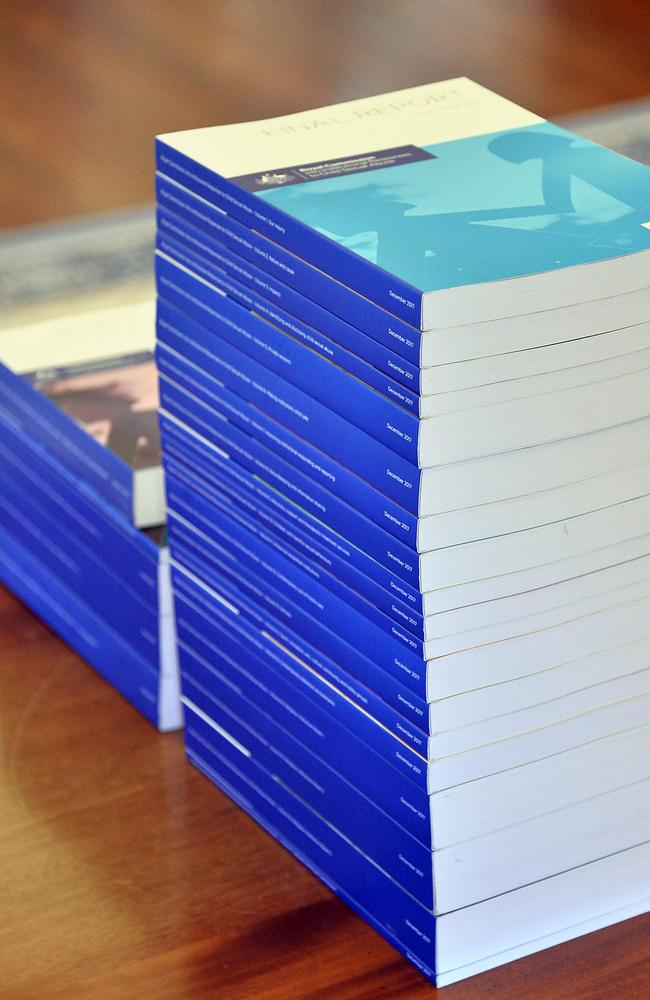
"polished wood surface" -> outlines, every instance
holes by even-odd
[[[0,226],[19,225],[143,202],[152,199],[152,139],[156,133],[217,123],[275,115],[458,75],[469,75],[545,117],[645,95],[650,91],[650,6],[646,0],[336,0],[157,0],[111,0],[101,3],[67,0],[3,0],[0,14]]]
[[[0,872],[0,997],[4,1000],[330,1000],[414,1000],[432,995],[433,988],[405,961],[243,813],[183,759],[181,734],[159,735],[17,601],[0,590]],[[650,997],[650,915],[630,921],[444,989],[447,1000],[602,1000]]]
[[[339,1000],[392,1000],[431,996],[433,991],[409,965],[183,759],[181,735],[160,736],[13,597],[0,591],[0,1000]],[[628,1],[579,3],[574,0],[429,0],[425,2],[334,2],[330,0],[198,2],[116,0],[105,4],[55,0],[3,0],[0,36],[0,224],[9,226],[119,207],[151,199],[151,138],[158,131],[287,112],[308,106],[465,73],[551,116],[649,93],[650,4]],[[448,1000],[602,1000],[650,998],[650,917],[642,917],[446,989]]]

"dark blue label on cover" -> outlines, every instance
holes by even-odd
[[[403,146],[301,165],[285,167],[264,172],[239,176],[230,180],[251,193],[301,183],[332,178],[412,163],[437,158],[425,149],[410,145]]]

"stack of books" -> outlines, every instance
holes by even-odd
[[[465,78],[271,120],[164,135],[158,141],[157,356],[187,751],[189,758],[439,986],[646,910],[650,893],[650,170],[556,127]]]
[[[3,330],[0,334],[0,581],[8,586],[162,731],[180,727],[181,720],[169,561],[164,528],[164,495],[157,414],[157,382],[153,351],[155,334],[153,301],[76,314]]]

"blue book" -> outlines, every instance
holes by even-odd
[[[650,169],[551,124],[464,77],[269,120],[179,132],[158,137],[157,170],[268,239],[270,254],[275,244],[404,321],[417,331],[527,313],[533,293],[537,309],[555,308],[591,299],[595,287],[603,298],[647,286],[647,251],[650,247]]]
[[[433,966],[436,918],[377,865],[281,784],[273,779],[225,728],[219,726],[221,738],[217,746],[207,744],[194,726],[186,744],[188,759],[231,797],[311,870],[408,958],[430,979],[434,978]],[[187,698],[188,715],[194,722],[201,710]]]
[[[366,694],[357,683],[345,686],[347,703],[358,712],[354,725],[365,730],[365,739],[382,746],[385,739],[398,741],[399,766],[407,765],[414,781],[423,782],[428,791],[433,793],[530,763],[550,754],[572,749],[584,743],[633,728],[644,723],[650,696],[635,689],[633,699],[598,707],[593,707],[575,718],[551,719],[540,727],[520,732],[505,732],[486,742],[466,740],[464,731],[460,731],[461,743],[452,735],[427,739],[426,757],[408,751],[418,738],[415,730],[401,723],[390,733],[390,706],[374,697],[369,698],[367,712],[361,702],[352,700]],[[321,656],[315,656],[306,644],[296,640],[287,630],[277,625],[247,599],[242,597],[230,581],[197,564],[196,569],[204,581],[203,586],[217,604],[229,606],[233,615],[246,615],[267,642],[285,648],[295,661],[304,665],[312,674],[329,683],[331,691],[342,691],[341,683],[346,681],[341,671]],[[648,599],[638,606],[622,609],[622,619],[634,619],[647,613]],[[223,629],[217,628],[214,648],[219,649],[225,636]],[[603,615],[598,631],[608,627],[612,615]]]
[[[418,365],[421,354],[421,335],[413,326],[381,308],[341,283],[331,281],[328,275],[280,247],[226,213],[221,205],[221,195],[215,191],[215,204],[211,204],[170,178],[183,175],[183,168],[178,175],[165,157],[165,171],[169,170],[170,176],[159,173],[156,179],[156,193],[159,206],[175,214],[184,221],[188,222],[248,262],[257,265],[271,277],[278,278],[331,312],[339,319],[349,323],[382,345],[398,353],[409,363]]]
[[[426,851],[395,824],[389,823],[382,810],[371,810],[372,801],[354,789],[332,769],[320,762],[267,717],[251,713],[246,701],[227,677],[215,678],[209,688],[186,672],[183,679],[185,698],[198,717],[192,720],[193,733],[206,748],[219,749],[225,730],[272,778],[282,784],[436,916],[467,907],[566,870],[567,865],[591,863],[598,857],[589,846],[588,830],[599,823],[607,836],[619,839],[622,848],[634,846],[643,830],[632,831],[633,820],[623,824],[626,832],[621,831],[622,816],[617,823],[616,807],[638,814],[641,807],[633,790],[621,788],[599,797],[597,802],[583,800],[560,807],[560,813],[574,828],[574,837],[566,840],[562,823],[542,812],[522,824],[514,841],[507,827],[488,837],[471,838],[446,850]],[[546,851],[539,851],[525,841],[538,837],[546,841]]]
[[[247,465],[237,462],[237,447],[227,452],[211,445],[208,440],[168,414],[161,412],[161,427],[166,461],[177,467],[187,466],[193,478],[211,490],[217,489],[222,495],[232,495],[243,510],[247,510],[313,560],[315,565],[331,571],[352,588],[358,591],[416,634],[420,634],[422,621],[422,594],[399,577],[332,529],[316,516],[309,514],[301,503],[291,500],[265,481],[265,477],[253,474]]]
[[[287,420],[300,418],[323,450],[332,453],[336,436],[331,427],[343,420],[356,441],[365,440],[356,444],[356,461],[346,460],[350,466],[371,477],[379,489],[391,490],[387,469],[403,478],[413,493],[423,471],[451,463],[494,456],[528,447],[544,445],[646,417],[650,379],[647,368],[633,364],[604,382],[579,380],[530,397],[525,394],[499,400],[488,407],[478,406],[443,412],[420,419],[307,348],[242,308],[208,283],[162,259],[158,267],[159,292],[173,305],[201,321],[188,328],[187,337],[204,350],[203,364],[209,365],[210,341],[218,338],[222,351],[226,341],[244,347],[244,370],[261,368],[265,378],[261,386],[251,379],[248,389],[264,390],[265,381],[271,382],[270,396],[277,394]],[[420,500],[411,496],[411,507]],[[245,359],[248,352],[256,361]]]
[[[261,380],[268,407],[276,394],[288,421],[293,416],[301,421],[301,428],[315,434],[331,414],[346,422],[352,435],[358,427],[364,434],[355,436],[364,441],[366,450],[377,451],[376,441],[385,446],[382,455],[389,449],[416,469],[407,471],[412,480],[417,471],[418,455],[418,419],[314,352],[253,315],[242,310],[225,296],[184,270],[159,257],[156,266],[159,299],[158,336],[163,340],[163,333],[174,334],[186,344],[176,350],[193,353],[193,362],[223,377],[224,361],[233,351],[241,366],[238,382],[245,378],[255,388],[254,376]],[[238,373],[236,369],[231,375],[231,383]],[[391,462],[389,456],[383,459],[384,464]]]
[[[75,537],[64,524],[51,521],[44,507],[30,494],[0,472],[0,516],[3,526],[22,547],[32,552],[46,569],[84,600],[95,613],[102,616],[153,668],[157,668],[159,660],[158,607],[142,600],[138,592],[129,587],[122,576]]]
[[[405,644],[424,639],[424,624],[423,619],[382,589],[369,586],[361,575],[342,564],[344,580],[334,573],[333,559],[328,560],[326,569],[318,559],[314,560],[314,549],[303,536],[298,536],[295,529],[288,531],[284,521],[278,521],[264,505],[255,503],[255,495],[242,484],[242,490],[238,489],[236,480],[228,477],[228,465],[223,470],[225,475],[221,476],[218,470],[207,480],[195,474],[196,470],[168,455],[166,459],[168,509],[180,518],[190,522],[197,505],[214,515],[213,504],[236,522],[243,531],[257,537],[303,573],[316,584],[326,588],[365,617]]]
[[[223,503],[218,497],[204,497],[167,468],[167,483],[170,518],[186,536],[193,537],[197,550],[203,548],[206,559],[211,548],[219,554],[225,549],[255,576],[265,581],[271,591],[278,591],[280,607],[286,599],[293,605],[300,616],[314,617],[328,628],[344,635],[347,642],[389,672],[398,670],[397,663],[412,664],[414,669],[424,670],[424,642],[397,625],[394,621],[361,602],[333,578],[326,581],[315,579],[308,563],[295,559],[292,552],[276,544],[274,538],[259,529],[250,530],[244,519],[239,518],[236,506]]]
[[[264,297],[235,281],[227,274],[217,271],[198,254],[175,241],[162,240],[159,236],[156,263],[159,289],[168,288],[172,300],[210,326],[217,322],[219,329],[230,333],[234,343],[273,368],[273,360],[283,362],[277,370],[284,374],[297,371],[297,377],[304,380],[316,364],[316,371],[323,371],[326,379],[332,377],[326,365],[318,364],[319,358],[352,376],[386,398],[391,403],[416,416],[420,413],[420,399],[417,392],[400,384],[388,374],[374,366],[365,355],[356,354],[324,334],[272,304]],[[249,336],[237,336],[241,323],[281,346],[280,354],[260,354]],[[309,358],[301,344],[317,357]],[[288,356],[297,363],[290,368]],[[183,281],[183,273],[189,274],[189,281]],[[164,267],[165,262],[177,267]],[[271,327],[260,325],[262,321]]]
[[[254,655],[241,635],[238,642],[228,635],[223,649],[213,649],[211,628],[202,634],[192,625],[202,620],[193,616],[200,604],[183,593],[178,605],[183,627],[178,643],[182,686],[188,677],[210,692],[223,683],[241,692],[248,702],[247,716],[257,728],[260,716],[270,719],[301,745],[300,755],[307,753],[331,768],[357,791],[372,801],[402,829],[429,851],[433,849],[435,830],[430,819],[434,817],[426,791],[412,783],[381,745],[365,741],[364,728],[349,725],[345,703],[327,696],[327,686],[309,683],[308,673],[303,681],[292,671],[290,661],[264,654],[259,659],[259,674],[255,664]]]
[[[335,702],[326,686],[316,687],[317,675],[299,675],[289,661],[270,656],[271,645],[255,639],[254,633],[242,631],[242,623],[223,605],[213,618],[226,626],[219,636],[214,631],[205,593],[189,581],[179,602],[180,656],[183,677],[189,675],[211,694],[223,683],[246,699],[246,719],[258,730],[269,716],[304,747],[293,760],[309,773],[305,753],[317,756],[378,805],[426,846],[442,848],[501,829],[526,818],[545,816],[545,797],[540,798],[534,791],[561,774],[573,777],[570,791],[563,778],[561,801],[568,806],[576,795],[585,802],[591,799],[590,789],[602,786],[598,775],[606,765],[610,777],[622,787],[627,782],[617,769],[611,770],[611,742],[618,746],[624,737],[613,737],[589,749],[589,745],[544,760],[434,795],[428,808],[414,797],[413,785],[379,760],[378,753],[390,764],[391,758],[379,743],[362,745],[368,730],[346,715],[346,702],[340,695]],[[472,848],[471,855],[480,863],[480,854]],[[574,772],[574,764],[581,769],[579,779]],[[474,877],[465,886],[476,885]],[[345,724],[338,728],[337,717]],[[231,630],[228,620],[236,622]]]
[[[206,716],[228,732],[251,752],[262,765],[379,865],[399,884],[427,908],[433,910],[432,852],[412,836],[385,812],[326,763],[313,755],[268,715],[256,712],[251,718],[250,705],[225,674],[211,673],[208,686],[191,674],[191,656],[187,656],[183,678],[183,695],[202,713],[191,721],[185,740],[197,735],[209,748],[220,742],[214,728],[200,716]]]
[[[329,461],[306,443],[293,438],[280,424],[276,424],[220,386],[208,383],[199,372],[192,385],[204,398],[186,391],[180,383],[184,382],[185,363],[181,357],[172,355],[162,347],[156,352],[160,369],[160,395],[163,412],[229,455],[235,455],[244,466],[342,535],[413,587],[418,589],[421,583],[417,553],[384,528],[384,522],[393,522],[395,506],[383,495],[341,466]],[[434,584],[421,589],[433,589]]]
[[[331,553],[310,535],[312,526],[304,516],[292,518],[293,510],[267,487],[226,459],[221,462],[215,460],[211,469],[193,442],[186,452],[178,449],[176,440],[165,431],[167,470],[197,494],[223,505],[238,516],[254,519],[269,543],[280,547],[317,580],[337,593],[344,594],[369,618],[384,622],[386,617],[419,638],[424,638],[424,619],[413,607],[395,595],[404,591],[403,584],[389,574],[376,572],[377,579],[363,573],[347,556],[347,548],[342,540]],[[196,466],[191,461],[191,455],[196,455]],[[379,569],[378,564],[372,564],[373,571]]]
[[[260,762],[255,753],[189,699],[185,702],[192,731],[187,738],[187,757],[204,773],[429,978],[440,987],[646,911],[650,843],[645,842],[466,907],[434,915],[399,885],[384,869],[308,805]],[[212,741],[198,727],[199,719],[214,731]]]
[[[224,581],[209,586],[181,567],[172,565],[182,670],[183,648],[188,647],[201,655],[209,672],[211,662],[231,661],[254,672],[267,691],[274,691],[292,710],[304,696],[310,707],[305,709],[305,738],[311,732],[313,750],[321,757],[327,747],[338,761],[336,769],[348,775],[345,763],[367,770],[367,760],[375,761],[382,778],[371,768],[365,781],[360,776],[352,782],[362,788],[379,786],[371,797],[394,803],[388,810],[404,825],[409,825],[408,819],[400,820],[400,813],[412,816],[415,835],[428,821],[426,802],[427,780],[423,732],[412,731],[418,750],[395,736],[366,711],[362,702],[364,687],[337,669],[324,657],[303,656],[284,642],[266,633],[263,622],[253,606]],[[325,713],[309,723],[311,708],[318,705]],[[372,702],[378,716],[385,714],[375,695]],[[385,718],[395,718],[395,710],[387,710]],[[407,801],[399,805],[401,794],[407,794]],[[284,725],[282,714],[276,720]],[[336,723],[334,736],[330,724]]]
[[[530,446],[546,447],[552,455],[533,475],[544,490],[581,479],[580,462],[589,462],[589,451],[573,439],[645,418],[650,381],[648,369],[631,370],[605,381],[586,381],[531,398],[518,397],[487,408],[478,407],[419,421],[291,339],[283,346],[281,333],[262,321],[250,329],[223,310],[227,296],[218,296],[214,309],[201,301],[211,289],[196,280],[193,292],[183,286],[195,279],[181,270],[173,288],[166,288],[178,307],[185,308],[188,293],[191,310],[207,309],[207,328],[163,299],[159,300],[158,330],[159,342],[192,368],[176,378],[209,398],[234,392],[276,423],[265,435],[276,446],[281,442],[288,454],[345,489],[346,500],[359,491],[362,479],[406,509],[411,519],[394,512],[378,513],[387,530],[410,540],[420,551],[435,547],[436,528],[432,521],[416,531],[415,516],[450,509],[438,487],[451,474],[457,485],[465,479],[465,497],[490,488],[506,498],[523,494],[519,472],[530,481]],[[485,473],[491,486],[481,485],[480,471],[470,458],[486,459]],[[506,466],[504,480],[495,488],[491,466]],[[435,438],[435,468],[419,468],[427,462],[433,433]],[[165,367],[159,356],[159,368],[174,377],[171,358]],[[569,451],[577,452],[577,465],[564,462]],[[503,532],[487,525],[486,536]],[[311,371],[313,364],[325,366],[325,372]],[[232,411],[242,423],[241,407]],[[248,342],[246,351],[239,351],[237,345]],[[502,518],[503,527],[508,531],[508,518]],[[511,459],[513,449],[520,454]]]
[[[379,343],[330,311],[244,258],[213,233],[203,230],[179,215],[158,206],[158,248],[170,257],[183,253],[200,264],[202,273],[221,279],[230,278],[234,294],[235,284],[270,300],[275,307],[323,333],[422,397],[419,410],[424,417],[435,414],[440,397],[452,396],[454,407],[488,404],[492,392],[485,383],[512,379],[517,383],[536,375],[540,388],[544,373],[554,373],[564,367],[583,366],[627,353],[644,345],[647,334],[647,288],[616,296],[611,302],[598,300],[528,315],[524,326],[520,316],[434,331],[436,335],[423,339],[420,366],[412,364],[383,344]],[[613,316],[616,328],[611,330]]]
[[[143,659],[132,646],[77,594],[51,572],[33,552],[0,526],[0,580],[77,652],[113,687],[158,728],[164,731],[178,728],[181,722],[175,655],[169,637],[165,645],[168,657],[155,666]]]
[[[157,397],[153,353],[154,331],[152,302],[95,311],[6,330],[0,344],[0,414],[25,435],[39,442],[57,461],[111,504],[122,516],[140,528],[156,526],[164,522],[164,501],[157,415]]]
[[[375,367],[415,394],[421,391],[419,367],[409,362],[397,352],[375,340],[332,312],[240,256],[228,246],[174,213],[159,208],[157,212],[158,250],[173,257],[181,252],[190,254],[222,280],[228,276],[234,294],[242,295],[242,288],[266,298],[279,310],[302,321]],[[401,393],[391,388],[397,402],[402,402]]]
[[[287,602],[280,603],[259,578],[251,576],[248,581],[238,576],[233,563],[227,556],[218,560],[212,551],[202,551],[188,531],[174,523],[171,536],[175,568],[202,582],[211,592],[224,595],[276,643],[282,644],[297,658],[302,660],[376,720],[418,753],[427,754],[428,705],[407,674],[408,684],[402,682],[401,678],[379,668],[369,657],[355,649],[340,636],[314,621],[310,622]],[[304,628],[304,633],[297,631],[298,627]]]
[[[45,448],[0,416],[0,461],[3,478],[11,481],[18,490],[38,503],[43,512],[43,522],[60,531],[65,531],[70,539],[85,546],[94,557],[105,562],[146,605],[158,610],[159,529],[145,531],[135,528],[98,494],[53,459]]]

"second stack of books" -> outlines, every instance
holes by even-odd
[[[157,413],[157,382],[153,356],[154,326],[153,301],[78,312],[0,331],[0,579],[160,730],[179,729],[181,720],[169,559],[164,523],[164,496]]]
[[[440,986],[648,908],[650,897],[650,729],[650,525],[649,170],[560,130],[464,79],[284,118],[167,136],[158,143],[157,357],[188,756]]]

